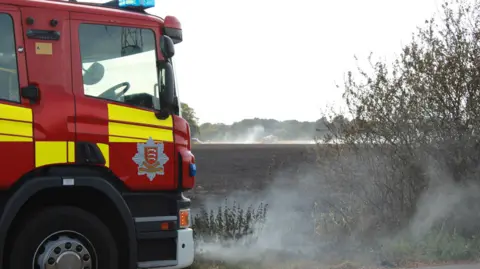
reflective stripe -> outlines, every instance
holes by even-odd
[[[33,142],[33,134],[32,113],[31,109],[12,105],[0,104],[0,142]]]
[[[144,143],[146,139],[134,138],[129,138],[113,136],[109,136],[109,142],[122,143]]]
[[[132,108],[126,106],[122,106],[113,104],[108,104],[108,116],[109,120],[116,121],[142,124],[155,126],[160,127],[164,127],[173,128],[173,119],[170,115],[167,119],[163,120],[158,119],[152,111],[148,111],[140,109]]]
[[[0,132],[1,134],[10,135],[15,135],[28,137],[32,137],[33,135],[32,123],[22,122],[18,121],[4,120],[0,120]]]
[[[135,138],[142,139],[145,141],[149,139],[150,137],[154,140],[170,142],[173,142],[173,131],[170,129],[165,129],[154,127],[149,127],[137,125],[119,123],[113,122],[109,122],[108,127],[110,136],[109,141],[113,143],[116,138],[113,137],[131,138]],[[121,139],[117,139],[117,141],[121,141]]]
[[[97,144],[106,162],[105,165],[107,167],[109,167],[110,163],[109,152],[110,154],[109,146],[108,144],[98,143]]]
[[[75,142],[73,142],[69,141],[68,144],[68,162],[73,163],[75,162]]]
[[[33,117],[32,110],[18,105],[14,105],[0,104],[0,142],[34,142],[35,151],[35,166],[40,167],[45,165],[54,164],[71,163],[75,162],[75,142],[69,141],[34,141],[33,136]],[[108,120],[117,121],[108,123],[109,138],[109,142],[122,143],[133,143],[144,142],[150,138],[150,137],[156,141],[173,142],[174,137],[172,129],[165,129],[157,127],[173,128],[173,119],[171,116],[164,120],[160,120],[155,116],[154,112],[130,107],[112,104],[108,104]],[[105,167],[110,167],[110,153],[108,144],[97,143],[106,161]],[[136,124],[140,124],[151,125],[149,127]]]
[[[36,167],[52,164],[72,163],[75,162],[75,142],[71,141],[35,141],[35,161]],[[102,153],[106,161],[106,167],[108,167],[110,162],[109,157],[109,144],[96,143]]]
[[[67,163],[67,141],[36,141],[35,144],[35,163],[36,167],[44,166],[45,165],[63,163]]]
[[[33,142],[33,138],[31,137],[12,136],[10,135],[1,135],[0,133],[0,142]]]
[[[28,108],[17,106],[2,104],[0,104],[0,119],[14,120],[17,121],[32,122],[33,120],[32,113],[32,109]]]
[[[33,142],[33,119],[32,110],[18,105],[0,104],[0,143],[7,142]],[[75,163],[75,142],[71,141],[36,141],[34,146],[35,148],[35,166],[40,167],[46,165],[54,164]],[[108,168],[110,162],[109,157],[109,144],[97,144],[99,147],[106,161],[106,165]]]

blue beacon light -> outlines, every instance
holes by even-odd
[[[142,8],[146,9],[147,8],[151,8],[155,6],[155,0],[119,0],[118,4],[120,8]]]
[[[197,168],[196,169],[196,164],[192,163],[191,162],[189,169],[189,173],[190,177],[192,177],[196,176]]]

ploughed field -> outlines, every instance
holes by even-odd
[[[317,156],[316,151],[316,145],[308,144],[196,144],[192,146],[192,151],[196,158],[197,168],[196,186],[193,191],[188,192],[186,195],[194,201],[212,197],[219,198],[230,198],[230,194],[241,192],[253,192],[267,190],[273,181],[278,182],[279,177],[288,183],[288,178],[292,177],[299,171],[315,164]]]

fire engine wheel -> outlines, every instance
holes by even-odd
[[[109,230],[102,221],[92,214],[79,208],[66,206],[56,206],[46,208],[28,217],[18,230],[9,257],[9,268],[55,269],[118,269],[118,254],[115,241]]]

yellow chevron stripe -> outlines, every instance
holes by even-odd
[[[138,109],[128,107],[119,105],[112,104],[108,104],[108,116],[109,120],[124,122],[142,124],[155,126],[173,128],[173,119],[170,115],[166,120],[160,120],[155,116],[154,112]]]
[[[115,136],[109,136],[109,142],[114,143],[145,143],[146,141],[146,139],[135,138],[131,138]],[[160,142],[164,142],[166,141],[160,140],[154,140],[156,143]]]
[[[10,135],[1,135],[0,133],[0,142],[33,142],[33,138],[31,137],[12,136]]]
[[[75,162],[75,142],[69,141],[68,144],[68,162],[73,163]]]
[[[133,139],[131,138],[141,139],[144,141],[148,140],[150,137],[154,140],[170,142],[173,142],[173,131],[171,130],[152,127],[141,126],[137,125],[125,124],[113,122],[109,122],[109,142],[115,142],[111,141],[116,139],[112,137],[119,137],[117,136]],[[121,139],[117,138],[117,140],[119,143]],[[130,142],[137,142],[135,141],[127,141]]]
[[[69,162],[75,162],[75,142],[71,141],[36,141],[35,144],[35,159],[36,167],[53,164],[61,164]],[[109,167],[109,145],[107,144],[97,143],[97,144],[103,155],[106,161],[106,166]]]
[[[0,120],[0,132],[1,134],[10,135],[15,135],[27,137],[31,137],[33,136],[33,132],[32,123],[21,122],[17,121],[4,120]]]
[[[143,143],[147,140],[146,139],[134,138],[130,138],[114,136],[109,136],[109,142],[120,143],[139,143],[139,142]]]
[[[102,154],[106,161],[105,166],[108,167],[109,167],[110,161],[110,157],[109,159],[110,154],[109,150],[109,146],[108,144],[98,143],[97,144]]]
[[[18,106],[8,105],[4,104],[0,104],[0,119],[4,119],[20,121],[31,122],[33,121],[32,111],[30,108],[26,108]]]
[[[35,161],[36,167],[52,164],[67,163],[67,141],[36,141],[35,144]]]

